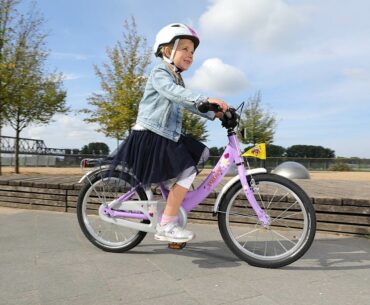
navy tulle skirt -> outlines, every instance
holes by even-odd
[[[209,156],[209,149],[203,144],[188,136],[181,135],[179,142],[174,142],[151,131],[147,130],[134,130],[108,158],[112,160],[111,169],[115,169],[118,165],[125,172],[130,174],[133,178],[132,184],[139,183],[145,185],[156,184],[162,182],[175,182],[201,170]]]

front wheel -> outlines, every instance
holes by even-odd
[[[295,183],[281,176],[270,174],[257,174],[253,178],[247,177],[259,205],[270,218],[270,225],[265,227],[260,222],[254,211],[247,201],[240,181],[236,182],[226,193],[221,202],[219,210],[218,221],[220,232],[225,242],[234,254],[251,265],[266,268],[278,268],[292,263],[304,255],[311,245],[315,236],[316,226],[316,220],[314,208],[307,194]]]

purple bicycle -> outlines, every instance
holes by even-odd
[[[234,254],[251,265],[268,268],[278,268],[292,263],[304,255],[313,242],[316,230],[315,210],[307,194],[294,182],[281,176],[268,173],[265,168],[246,169],[235,131],[239,121],[239,116],[234,108],[225,113],[222,125],[226,128],[229,142],[215,167],[204,181],[194,191],[189,191],[178,214],[180,226],[186,227],[188,213],[200,204],[219,184],[232,165],[236,165],[239,174],[227,181],[218,194],[213,207],[213,214],[218,220],[218,224],[221,235],[226,244]],[[155,233],[155,227],[165,207],[168,191],[163,185],[159,185],[163,199],[155,200],[151,189],[144,189],[140,184],[131,188],[132,177],[118,168],[110,175],[108,166],[101,166],[84,175],[79,182],[86,182],[80,191],[77,207],[78,221],[83,232],[90,242],[101,249],[111,252],[122,252],[130,250],[139,244],[148,233]],[[217,110],[213,104],[203,103],[197,108],[202,112]]]

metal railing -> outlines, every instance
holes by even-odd
[[[343,165],[343,168],[347,168],[353,171],[370,171],[370,159],[352,158],[303,158],[273,157],[269,157],[265,160],[261,160],[254,158],[247,158],[249,163],[252,168],[259,167],[263,167],[269,170],[271,170],[275,168],[282,163],[290,161],[296,162],[301,164],[311,171],[326,171],[331,170],[338,169],[338,165]],[[207,162],[205,167],[213,167],[220,157],[215,156],[211,156]]]
[[[97,159],[106,157],[103,155],[93,155],[71,154],[35,154],[19,154],[19,166],[24,167],[80,167],[82,159],[88,158]],[[9,154],[3,153],[1,157],[2,161],[2,166],[15,166],[15,158],[14,154]]]
[[[265,160],[261,160],[253,158],[246,158],[252,168],[259,167],[264,167],[270,170],[274,169],[281,163],[289,161],[297,162],[301,164],[311,171],[323,171],[334,170],[336,166],[343,165],[350,170],[355,171],[370,171],[370,159],[352,158],[332,158],[328,159],[322,158],[280,158],[270,157]],[[19,156],[19,162],[20,166],[27,166],[34,167],[39,166],[62,167],[79,167],[83,159],[87,158],[96,159],[105,157],[105,155],[101,155],[71,154],[59,153],[54,152],[52,153],[35,154],[29,153],[21,153]],[[15,158],[14,154],[8,153],[2,153],[2,166],[14,166],[15,162]],[[210,156],[205,166],[207,168],[212,168],[220,158],[217,156]]]

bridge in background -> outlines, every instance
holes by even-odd
[[[19,140],[19,154],[40,155],[58,155],[75,154],[79,154],[79,149],[67,149],[51,148],[47,147],[44,141],[39,139],[21,138]],[[0,136],[0,153],[15,153],[15,149],[16,139],[15,137],[7,136]]]

